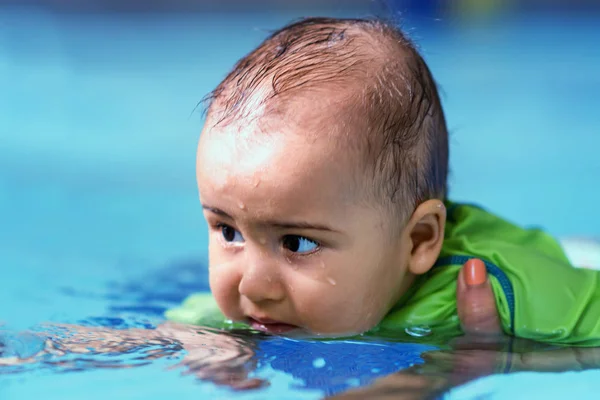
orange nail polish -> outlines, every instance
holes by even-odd
[[[465,263],[465,279],[468,286],[476,286],[482,284],[486,281],[487,277],[486,267],[482,260],[478,259],[471,259]]]

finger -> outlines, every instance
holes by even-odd
[[[471,259],[464,264],[459,274],[457,285],[457,311],[462,328],[466,335],[498,335],[502,334],[501,326],[494,295],[487,274],[485,264],[479,259]]]
[[[547,351],[525,353],[520,355],[517,366],[519,370],[547,372],[554,372],[573,371],[591,369],[596,369],[600,367],[600,348],[574,348],[564,348]]]
[[[468,350],[434,351],[436,350],[422,354],[422,357],[429,366],[429,374],[434,372],[447,375],[453,386],[461,384],[479,377],[490,375],[498,371],[502,371],[506,365],[507,353],[490,350]]]

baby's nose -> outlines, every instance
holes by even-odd
[[[285,297],[285,286],[282,281],[281,276],[277,268],[277,264],[268,259],[262,259],[248,263],[244,271],[238,287],[239,294],[244,296],[253,302],[258,303],[266,301],[282,301]]]

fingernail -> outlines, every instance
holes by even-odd
[[[475,286],[483,284],[486,280],[487,276],[486,269],[485,265],[482,260],[478,259],[471,259],[465,263],[465,280],[468,286]]]

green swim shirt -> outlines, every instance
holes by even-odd
[[[442,341],[461,334],[456,307],[456,284],[459,270],[466,261],[472,258],[484,260],[490,278],[503,330],[508,334],[537,341],[585,346],[600,346],[600,271],[574,268],[560,245],[553,237],[538,229],[523,229],[477,206],[447,202],[448,212],[443,248],[436,264],[428,273],[420,276],[409,290],[380,323],[367,334],[402,339],[421,335],[432,336],[429,341]],[[167,311],[166,317],[174,321],[223,329],[247,327],[243,324],[229,322],[223,317],[209,292],[189,296],[180,307]]]

